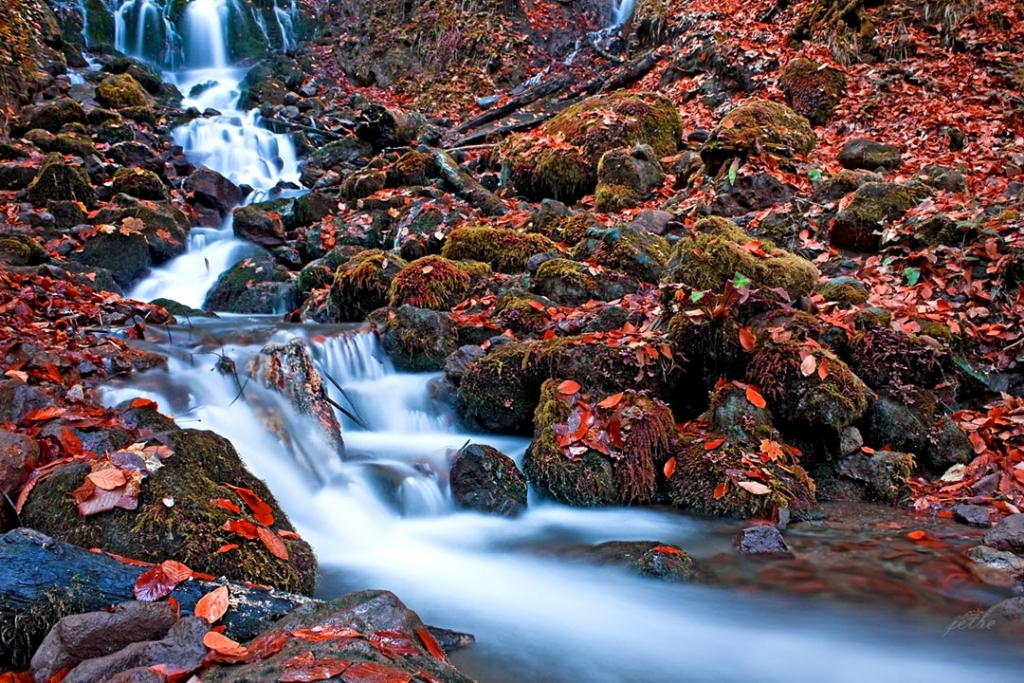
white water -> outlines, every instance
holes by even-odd
[[[612,22],[610,28],[620,28],[630,17],[634,8],[635,0],[613,0],[612,5]]]
[[[226,23],[228,9],[227,0],[192,0],[185,10],[184,20],[185,52],[185,63],[188,69],[222,69],[228,65],[226,42]]]

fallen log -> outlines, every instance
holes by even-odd
[[[480,209],[486,216],[493,216],[504,215],[507,211],[504,202],[484,187],[454,161],[451,156],[442,150],[437,150],[434,154],[438,166],[445,181],[453,188],[456,193],[470,204]]]
[[[542,98],[554,95],[569,87],[572,83],[572,78],[568,73],[529,87],[520,94],[501,106],[487,111],[453,129],[453,133],[464,133],[505,117],[526,106]]]

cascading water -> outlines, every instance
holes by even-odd
[[[630,17],[634,8],[635,0],[613,0],[612,5],[612,22],[610,28],[616,29],[622,26]]]
[[[194,0],[186,7],[183,24],[185,39],[185,64],[188,69],[222,69],[228,65],[226,33],[225,29],[228,9],[227,0]]]

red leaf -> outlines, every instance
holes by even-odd
[[[222,529],[226,531],[232,532],[246,539],[254,539],[259,536],[258,527],[248,520],[234,519],[224,523]]]
[[[681,555],[682,553],[680,549],[673,546],[658,545],[651,549],[654,552],[662,553],[666,554]]]
[[[573,395],[578,393],[581,387],[578,383],[572,380],[566,380],[558,385],[557,390],[560,394],[567,395]]]
[[[712,440],[705,442],[704,447],[706,451],[710,451],[716,449],[724,443],[725,439],[723,438],[717,438]]]
[[[60,435],[60,442],[64,449],[71,456],[75,457],[83,454],[84,448],[82,443],[75,433],[65,426]]]
[[[927,536],[926,532],[922,530],[916,530],[908,533],[907,538],[911,540],[916,541],[923,539]]]
[[[530,300],[529,305],[536,310],[541,311],[545,311],[545,306],[541,302],[534,300]]]
[[[414,630],[428,651],[434,658],[447,663],[446,655],[444,651],[429,631],[424,628],[418,628]]]
[[[203,642],[206,647],[219,654],[234,657],[240,657],[245,655],[249,652],[246,647],[231,639],[215,631],[209,631],[204,635]]]
[[[404,631],[396,630],[382,630],[374,633],[368,639],[369,643],[384,655],[392,659],[396,659],[400,656],[418,656],[422,654],[408,635]]]
[[[361,662],[355,664],[341,674],[344,683],[409,683],[412,679],[412,674],[389,666],[370,662]]]
[[[220,586],[220,587],[202,597],[196,604],[194,610],[194,615],[205,619],[212,624],[219,620],[226,613],[229,602],[229,595],[227,586]]]
[[[105,469],[94,471],[87,475],[87,479],[98,488],[108,491],[112,491],[126,484],[127,480],[123,471],[116,467],[111,467]]]
[[[547,329],[542,336],[543,340],[548,340],[555,339],[556,335],[555,331],[551,329]]]
[[[354,663],[350,660],[331,658],[314,659],[308,663],[303,663],[307,658],[300,656],[287,661],[281,675],[277,680],[282,683],[302,683],[312,681],[321,681],[330,679],[348,670]],[[295,660],[296,665],[288,665]],[[308,655],[312,658],[312,653],[307,651]]]
[[[300,629],[291,632],[292,637],[302,640],[312,642],[322,642],[332,640],[364,637],[361,633],[349,627],[332,624]]]
[[[215,552],[215,553],[219,554],[231,551],[236,549],[240,546],[236,543],[232,543],[228,544],[225,544],[219,547]]]
[[[618,405],[623,397],[623,391],[608,397],[597,404],[597,407],[604,408],[612,408]]]
[[[749,327],[739,327],[739,341],[744,351],[751,352],[756,348],[757,342],[756,337]]]
[[[211,504],[222,509],[226,510],[235,514],[241,514],[241,509],[233,502],[227,499],[221,498],[211,500]]]
[[[829,374],[828,365],[828,358],[823,358],[818,365],[818,375],[821,380],[825,380]]]
[[[676,460],[673,458],[668,459],[663,468],[663,472],[666,478],[671,478],[676,470]]]
[[[716,486],[713,492],[713,496],[715,500],[721,499],[728,491],[729,486],[729,482],[725,481]]]
[[[25,415],[22,421],[23,423],[48,421],[64,414],[66,409],[56,406],[51,406],[34,410]]]
[[[166,560],[159,565],[167,577],[176,584],[194,577],[195,573],[188,567],[182,563],[172,560]]]
[[[281,538],[268,529],[258,526],[257,531],[259,537],[270,553],[281,560],[288,560],[289,556],[287,548]]]
[[[156,401],[146,398],[141,397],[134,400],[130,403],[131,408],[148,408],[154,410],[154,411],[158,409],[158,405]]]
[[[301,540],[301,536],[297,533],[293,531],[285,530],[278,530],[277,532],[280,537],[284,539],[293,540]]]
[[[766,401],[757,389],[752,386],[748,386],[746,390],[746,397],[748,401],[756,407],[762,409],[766,408]]]
[[[988,448],[983,437],[977,432],[972,432],[969,438],[976,454],[980,455]]]
[[[817,368],[817,363],[816,358],[811,354],[809,353],[802,361],[800,367],[801,373],[805,378],[813,374]]]
[[[145,572],[138,577],[134,586],[134,594],[137,600],[145,602],[159,600],[172,592],[177,583],[168,578],[161,567],[155,567]]]
[[[235,491],[252,511],[254,517],[259,523],[269,527],[273,525],[274,521],[272,508],[250,489],[243,488],[234,486],[230,484],[226,484],[227,487]]]

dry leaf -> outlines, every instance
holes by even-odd
[[[761,483],[752,481],[741,481],[736,484],[743,489],[754,495],[767,495],[772,490],[767,486]]]
[[[229,594],[227,586],[220,586],[220,587],[202,597],[196,604],[194,611],[194,615],[205,619],[212,624],[219,620],[226,613],[229,602]]]
[[[576,382],[572,380],[566,380],[559,384],[557,388],[558,392],[563,395],[573,395],[580,391],[580,385]]]
[[[817,363],[815,357],[809,353],[801,363],[800,368],[801,372],[804,377],[808,377],[814,373],[817,368]]]

